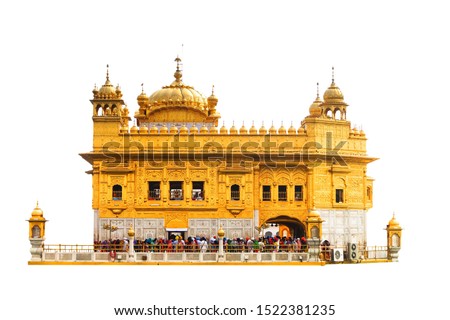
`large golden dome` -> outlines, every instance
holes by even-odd
[[[210,106],[208,103],[208,99],[193,87],[183,83],[182,78],[182,73],[180,67],[181,60],[178,56],[175,60],[178,65],[174,74],[175,79],[170,85],[164,86],[149,96],[147,101],[143,96],[138,96],[138,102],[141,107],[137,117],[142,119],[146,118],[150,122],[191,122],[196,123],[211,122],[220,117],[215,111],[215,105],[219,99],[213,95],[210,99]],[[141,105],[145,103],[145,107]]]

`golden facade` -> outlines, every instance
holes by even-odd
[[[179,57],[177,64],[173,82],[148,96],[144,91],[137,97],[138,109],[134,116],[134,126],[128,127],[131,119],[120,88],[112,85],[107,72],[105,85],[93,89],[93,151],[80,155],[91,164],[94,218],[94,240],[125,237],[130,224],[134,226],[136,239],[168,237],[175,233],[184,236],[215,236],[221,225],[227,238],[243,237],[256,237],[272,224],[279,224],[286,235],[294,237],[317,237],[328,240],[333,244],[344,244],[349,242],[366,243],[366,213],[372,206],[373,180],[366,175],[367,164],[376,159],[366,154],[366,136],[362,130],[352,129],[347,117],[347,105],[341,91],[333,80],[321,99],[318,92],[304,119],[299,119],[300,127],[263,127],[219,127],[220,114],[216,109],[219,100],[213,93],[207,98],[192,87],[183,83]]]

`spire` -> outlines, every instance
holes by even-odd
[[[319,91],[319,82],[317,82],[317,94],[316,98],[319,99],[320,98]]]
[[[143,94],[144,92],[144,85],[145,84],[141,83],[141,88]]]
[[[332,84],[336,83],[335,82],[335,74],[334,65],[332,68]]]
[[[109,81],[109,64],[107,64],[107,71],[106,76],[106,80]]]
[[[174,60],[177,64],[176,73],[175,71],[174,76],[177,82],[180,82],[182,77],[182,73],[180,68],[181,64],[181,60],[177,54],[177,56],[175,60]]]

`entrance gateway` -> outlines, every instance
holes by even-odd
[[[266,227],[269,228],[275,225],[279,225],[279,231],[278,235],[281,237],[290,237],[294,239],[299,238],[306,237],[305,226],[297,219],[292,217],[286,216],[280,216],[268,219],[266,222]],[[272,232],[272,236],[277,235]],[[263,233],[266,234],[266,232]]]

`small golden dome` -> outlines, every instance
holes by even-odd
[[[149,133],[152,134],[158,134],[158,129],[156,125],[154,123],[150,129]]]
[[[319,220],[321,219],[320,214],[315,208],[311,208],[313,209],[309,212],[307,219],[310,220]]]
[[[344,97],[339,87],[336,86],[334,82],[332,82],[330,86],[325,92],[323,98],[325,102],[343,102],[344,98]]]
[[[117,97],[118,98],[122,97],[122,94],[121,89],[119,85],[117,85],[116,88],[115,92]]]
[[[212,134],[218,134],[218,128],[214,125],[213,124],[210,128],[210,129],[209,133]]]
[[[254,123],[252,123],[252,125],[250,129],[249,128],[249,133],[252,134],[257,134],[258,132],[258,131],[254,125]]]
[[[272,125],[269,130],[269,132],[271,135],[275,135],[277,132],[277,130],[273,124],[272,122]]]
[[[222,227],[222,225],[218,231],[218,236],[222,238],[225,236],[225,232]]]
[[[107,71],[105,84],[98,90],[98,92],[97,96],[101,98],[115,98],[116,96],[116,90],[112,84],[109,79],[109,65],[107,65]]]
[[[142,85],[142,90],[141,94],[137,97],[138,105],[142,108],[144,108],[148,103],[148,97],[145,93],[143,89],[143,83]]]
[[[163,134],[167,134],[168,132],[168,127],[164,124],[163,124],[160,129],[160,132],[158,133]]]
[[[309,108],[310,117],[320,117],[322,114],[322,109],[321,104],[324,102],[320,99],[319,92],[319,83],[317,83],[317,94],[316,98]]]
[[[297,131],[291,122],[291,125],[288,130],[288,134],[293,135],[294,135],[298,132]]]
[[[128,236],[130,237],[134,237],[135,233],[134,229],[133,228],[131,224],[128,230]]]
[[[325,103],[340,103],[340,104],[344,103],[344,97],[339,87],[337,87],[334,81],[334,66],[332,69],[332,82],[330,86],[324,93],[323,98]]]
[[[181,134],[188,134],[189,131],[185,124],[184,124],[180,127],[179,132]]]
[[[283,127],[283,122],[278,130],[278,134],[286,134],[286,130],[284,126]]]
[[[303,127],[299,127],[298,132],[297,130],[298,134],[302,134],[305,133],[305,129]]]
[[[190,134],[198,134],[199,132],[199,130],[197,126],[196,125],[192,125],[190,128]]]
[[[242,126],[239,131],[240,134],[248,134],[248,132],[243,122]]]
[[[265,127],[264,128],[264,124],[263,123],[259,130],[259,134],[265,134],[263,135],[267,134],[267,131]]]
[[[218,98],[214,95],[214,84],[212,87],[212,91],[211,95],[207,98],[208,104],[208,105],[210,108],[214,108],[216,107],[218,102]]]
[[[32,218],[39,218],[43,217],[43,211],[39,208],[38,203],[37,201],[36,206],[36,207],[35,207],[31,214]]]
[[[119,131],[121,134],[125,134],[128,133],[128,129],[129,130],[128,126],[124,125],[126,126],[121,126]]]
[[[205,124],[203,123],[202,127],[200,129],[200,133],[203,134],[208,134],[209,132],[209,131]]]
[[[393,228],[400,228],[400,225],[398,221],[396,219],[394,214],[393,216],[389,222],[388,227],[388,228],[392,229]]]
[[[134,124],[131,128],[130,131],[131,134],[137,134],[139,131],[138,127]]]
[[[149,131],[147,126],[146,125],[142,125],[141,127],[140,125],[139,132],[141,134],[147,134]]]
[[[224,122],[222,126],[220,129],[220,134],[228,134],[228,129],[226,128]]]
[[[238,131],[234,124],[234,121],[233,124],[231,128],[230,129],[230,134],[238,134]]]
[[[170,134],[176,134],[178,133],[178,129],[177,126],[173,125],[170,127]]]

